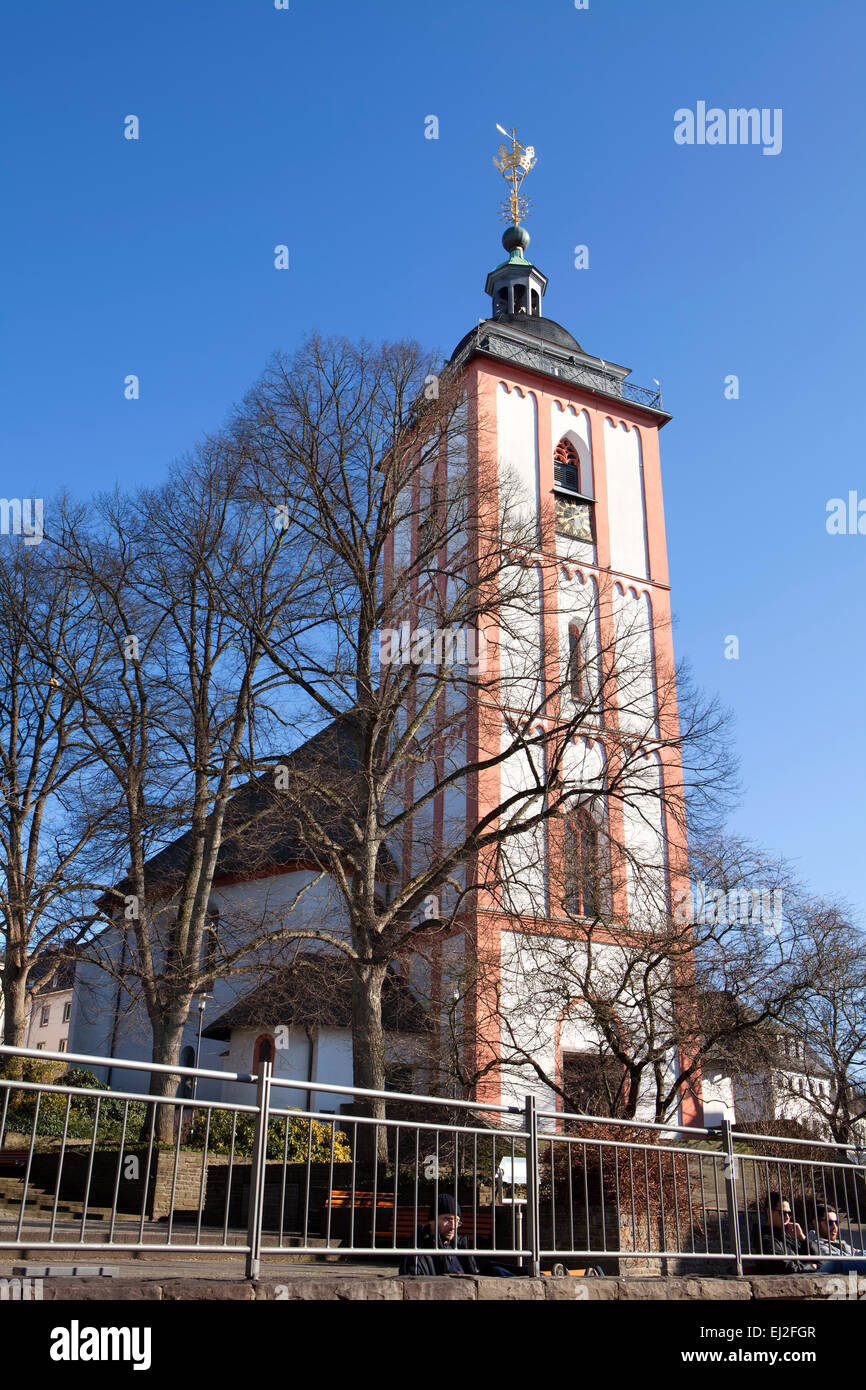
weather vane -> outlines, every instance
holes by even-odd
[[[497,153],[493,158],[493,163],[511,187],[509,198],[500,206],[500,216],[516,225],[530,215],[531,201],[519,192],[525,176],[535,167],[536,161],[534,147],[522,145],[517,138],[514,127],[509,134],[498,122],[495,128],[513,143],[510,151],[505,144],[499,146]]]

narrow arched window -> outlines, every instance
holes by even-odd
[[[196,1080],[194,1076],[186,1075],[182,1077],[178,1092],[179,1096],[184,1099],[194,1098],[196,1087]],[[197,1064],[196,1048],[191,1045],[187,1045],[182,1048],[180,1059],[180,1065],[187,1068],[194,1068]]]
[[[584,679],[580,629],[574,624],[570,624],[568,631],[569,643],[568,666],[568,673],[567,677],[572,700],[576,704],[582,700],[584,689]]]
[[[262,1034],[256,1040],[253,1051],[252,1072],[257,1073],[264,1062],[273,1062],[275,1053],[275,1045],[273,1036],[269,1034]]]
[[[567,821],[565,835],[565,909],[571,916],[597,916],[601,910],[599,843],[598,829],[589,811],[584,809]]]
[[[580,493],[580,479],[579,458],[576,450],[570,441],[564,438],[557,445],[554,451],[554,479],[555,485],[576,493]]]

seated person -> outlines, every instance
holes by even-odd
[[[468,1245],[466,1238],[456,1236],[460,1221],[459,1208],[452,1194],[440,1192],[437,1204],[431,1204],[428,1224],[419,1233],[417,1244],[424,1249],[429,1248],[430,1253],[405,1256],[401,1263],[399,1270],[400,1275],[415,1275],[432,1276],[444,1274],[479,1274],[479,1269],[475,1257],[471,1255],[461,1255],[456,1252]]]
[[[836,1209],[833,1205],[818,1204],[816,1208],[816,1229],[810,1228],[808,1235],[810,1251],[814,1254],[822,1256],[829,1263],[821,1268],[835,1271],[854,1270],[866,1270],[866,1259],[862,1250],[856,1249],[839,1237],[839,1224]]]
[[[818,1272],[819,1264],[805,1257],[811,1252],[806,1234],[793,1219],[790,1201],[775,1190],[768,1194],[766,1214],[763,1219],[757,1218],[752,1230],[752,1247],[748,1254],[752,1256],[774,1254],[785,1258],[777,1260],[761,1260],[757,1272],[794,1274]]]
[[[428,1224],[419,1233],[417,1244],[425,1250],[424,1254],[408,1255],[400,1262],[399,1272],[401,1276],[432,1276],[448,1274],[478,1274],[482,1272],[474,1255],[457,1253],[467,1248],[469,1243],[465,1237],[458,1237],[457,1232],[460,1222],[460,1209],[451,1193],[440,1193],[437,1202],[430,1207]],[[496,1264],[487,1267],[483,1272],[499,1277],[512,1277],[512,1272]]]

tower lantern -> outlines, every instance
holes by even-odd
[[[541,315],[541,299],[547,287],[547,277],[525,257],[530,238],[526,229],[518,225],[507,227],[502,238],[503,247],[510,253],[509,258],[488,275],[485,290],[492,298],[492,318],[497,319],[507,315],[526,315],[536,317]]]

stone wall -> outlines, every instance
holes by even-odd
[[[754,1301],[775,1300],[824,1301],[837,1294],[838,1281],[825,1276],[763,1276],[749,1279],[673,1278],[640,1279],[522,1278],[508,1280],[467,1276],[403,1279],[391,1276],[304,1274],[252,1281],[229,1279],[66,1278],[49,1276],[42,1281],[42,1300],[80,1302],[108,1300],[199,1301],[241,1300],[294,1301],[646,1301]]]

